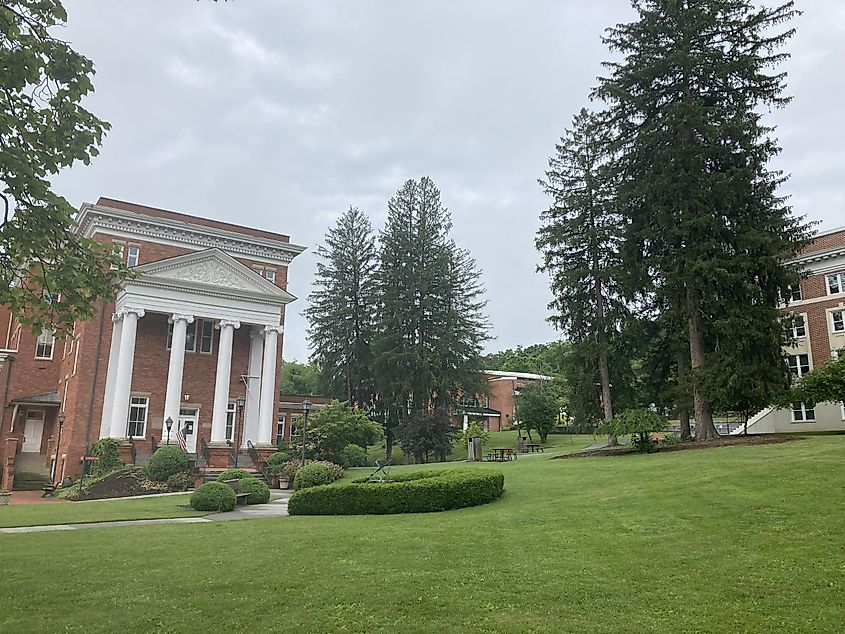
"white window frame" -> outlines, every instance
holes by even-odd
[[[275,435],[276,445],[277,447],[280,442],[284,442],[286,427],[286,413],[282,413],[277,416]]]
[[[807,327],[806,320],[803,314],[794,314],[793,324],[791,328],[793,338],[797,339],[806,338],[806,331]]]
[[[253,271],[254,272],[259,275],[263,277],[264,277],[264,272],[265,270],[263,266],[259,265],[252,265],[251,267]]]
[[[830,310],[831,320],[830,329],[832,333],[845,333],[845,309]]]
[[[790,287],[790,301],[800,301],[803,299],[800,284],[795,287]]]
[[[275,284],[276,276],[276,269],[269,268],[265,268],[264,273],[264,278],[271,282]]]
[[[128,244],[126,251],[126,262],[128,267],[133,267],[138,266],[140,259],[140,246],[133,244]]]
[[[816,423],[815,407],[807,407],[805,403],[792,403],[792,423]],[[797,418],[796,413],[800,413]]]
[[[225,439],[230,442],[234,441],[234,433],[236,420],[237,406],[235,402],[227,402],[226,416]]]
[[[825,284],[828,296],[845,292],[845,272],[827,274],[825,277]],[[831,282],[835,282],[837,289],[836,291],[832,290],[832,286]]]
[[[149,398],[145,396],[130,396],[129,410],[127,422],[127,436],[136,439],[144,439],[146,436],[146,429],[148,420],[149,406]],[[143,412],[143,419],[132,421],[133,410],[139,410]],[[133,424],[137,426],[140,422],[143,426],[140,434],[131,434]]]
[[[74,341],[75,341],[75,345],[73,361],[72,370],[71,376],[75,376],[77,372],[78,364],[79,353],[80,343],[80,336],[77,336]]]
[[[118,255],[121,260],[125,260],[126,247],[126,243],[121,241],[112,241],[112,251],[113,255]],[[112,269],[116,269],[118,268],[115,264],[110,267]]]
[[[186,335],[186,343],[185,352],[196,352],[196,341],[197,319],[192,322],[187,324]],[[170,350],[172,346],[172,340],[174,323],[168,322],[168,328],[166,338],[166,350]],[[192,348],[188,347],[189,342],[191,342],[189,335],[192,329],[194,331],[193,346]]]
[[[805,353],[799,353],[797,354],[792,354],[788,355],[788,364],[791,372],[799,379],[809,372],[811,368],[809,354]],[[802,363],[802,357],[804,357],[807,363]]]
[[[53,358],[55,346],[55,338],[53,330],[48,329],[42,331],[42,333],[36,340],[35,360],[52,360]],[[39,348],[43,348],[40,351]],[[49,350],[49,356],[47,353]]]
[[[213,354],[214,326],[214,322],[211,320],[200,320],[200,326],[197,327],[197,333],[199,336],[194,338],[199,340],[199,354]],[[209,346],[208,350],[203,350],[203,343],[206,339],[205,334],[206,327],[210,330],[210,334],[208,338]]]

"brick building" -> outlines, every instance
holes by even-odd
[[[790,369],[798,378],[845,349],[845,227],[818,233],[814,240],[791,262],[806,272],[806,276],[789,299],[784,310],[796,316],[793,333],[795,337],[793,345],[785,351]],[[845,406],[841,403],[795,403],[791,409],[767,408],[749,420],[748,433],[796,432],[845,430]],[[732,433],[742,433],[742,427]]]
[[[516,399],[523,387],[534,381],[549,381],[552,377],[531,373],[484,370],[482,373],[486,382],[486,391],[482,394],[463,397],[453,415],[455,425],[465,430],[470,421],[479,421],[485,431],[495,432],[511,428],[515,423],[515,413]]]
[[[280,433],[290,434],[278,417],[279,399],[277,386],[282,353],[285,306],[296,298],[287,292],[287,265],[305,248],[290,243],[289,236],[105,198],[94,204],[84,204],[77,217],[77,232],[113,247],[136,273],[119,287],[114,303],[99,303],[91,320],[77,323],[71,336],[59,341],[48,331],[37,337],[16,321],[5,307],[0,308],[0,456],[7,481],[38,466],[55,472],[55,478],[78,474],[85,448],[102,437],[121,439],[126,451],[148,452],[169,439],[165,421],[172,419],[171,443],[180,429],[184,430],[188,452],[205,452],[217,466],[225,466],[233,444],[271,447]],[[57,464],[53,465],[60,417],[63,421]]]

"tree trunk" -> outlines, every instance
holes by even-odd
[[[679,404],[678,411],[680,422],[680,440],[687,441],[691,439],[691,435],[689,411],[686,399],[686,395],[682,395]],[[677,382],[680,390],[685,390],[687,370],[687,357],[682,348],[677,351]]]
[[[596,293],[597,341],[599,348],[599,356],[598,361],[600,376],[603,414],[605,423],[610,423],[613,419],[613,411],[611,398],[607,343],[607,338],[605,330],[604,302],[600,280],[596,279]],[[619,444],[616,436],[611,433],[608,437],[608,446],[615,446]]]
[[[691,286],[687,286],[686,294],[689,330],[689,338],[691,367],[693,372],[693,383],[694,413],[696,425],[695,440],[700,441],[716,439],[719,435],[713,423],[712,408],[709,400],[705,397],[700,388],[700,381],[696,376],[696,370],[704,369],[705,361],[705,350],[704,337],[699,310],[699,302],[697,292]]]

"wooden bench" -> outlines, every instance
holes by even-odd
[[[224,481],[224,484],[228,485],[234,492],[236,496],[236,500],[238,505],[247,505],[247,499],[250,494],[240,492],[240,479],[232,479]]]

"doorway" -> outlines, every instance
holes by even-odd
[[[44,426],[44,410],[28,410],[26,414],[24,433],[25,440],[21,448],[21,453],[40,453]]]
[[[186,449],[187,453],[196,453],[198,420],[198,410],[193,408],[181,408],[179,414],[178,429],[184,429]]]

